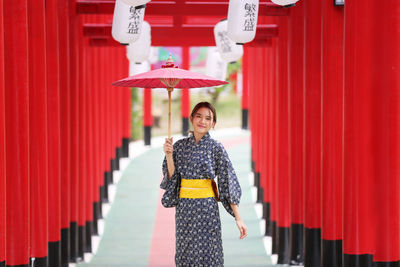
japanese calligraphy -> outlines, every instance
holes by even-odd
[[[218,32],[218,37],[220,41],[220,46],[223,53],[228,53],[232,51],[232,47],[231,46],[230,41],[227,35],[227,31],[220,31],[222,32]]]
[[[256,18],[257,5],[255,4],[246,3],[244,7],[245,11],[245,19],[243,31],[253,31],[255,30]]]
[[[128,26],[127,33],[132,34],[139,34],[139,29],[142,9],[135,9],[135,7],[133,6],[131,6],[129,11],[130,13],[129,19],[130,21]]]

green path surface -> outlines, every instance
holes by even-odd
[[[90,263],[82,263],[77,266],[91,266],[95,267],[118,266],[124,267],[133,266],[148,266],[152,234],[158,199],[160,176],[160,168],[163,157],[162,148],[155,148],[147,151],[130,162],[117,186],[117,191],[113,205],[106,218],[104,233],[97,252],[93,257]],[[250,169],[250,153],[249,144],[239,144],[227,149],[241,184],[243,192],[240,207],[241,214],[248,228],[249,235],[243,240],[238,239],[239,233],[233,217],[227,213],[220,203],[219,207],[221,216],[224,252],[225,266],[272,266],[268,257],[265,252],[259,227],[259,221],[253,206],[248,176]]]

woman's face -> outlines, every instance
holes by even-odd
[[[190,118],[191,122],[192,123],[194,132],[201,134],[206,134],[215,124],[213,121],[213,114],[211,110],[205,107],[202,107],[195,113],[193,117]]]

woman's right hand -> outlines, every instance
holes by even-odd
[[[166,155],[167,156],[172,156],[173,150],[173,139],[172,137],[170,138],[166,138],[165,140],[164,147],[163,145],[164,152]]]

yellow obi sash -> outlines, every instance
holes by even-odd
[[[213,180],[207,179],[181,179],[181,184],[179,198],[203,198],[216,197],[215,193],[214,193],[212,184]]]

